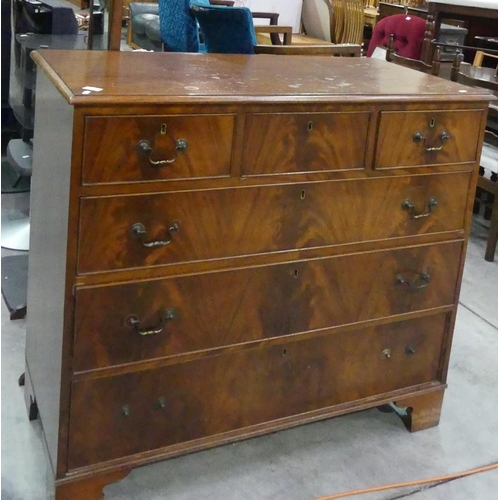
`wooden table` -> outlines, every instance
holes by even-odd
[[[291,45],[327,45],[331,44],[331,42],[302,34],[296,33],[298,34],[292,34],[292,38]],[[256,33],[256,37],[259,44],[267,45],[271,44],[270,34],[266,33]]]
[[[428,13],[434,16],[435,24],[435,30],[434,37],[438,40],[441,24],[443,19],[454,19],[466,21],[466,27],[468,31],[464,44],[468,46],[474,46],[478,44],[474,40],[476,36],[487,36],[498,37],[498,3],[494,0],[443,0],[435,1],[429,0],[428,5]],[[430,63],[429,60],[424,62]]]

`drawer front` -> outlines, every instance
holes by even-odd
[[[233,115],[209,115],[197,116],[187,116],[99,117],[87,117],[85,124],[85,137],[82,180],[83,184],[104,184],[109,183],[216,177],[229,176],[233,135],[234,119]],[[168,163],[152,164],[151,162],[163,161]]]
[[[351,169],[362,169],[365,165],[365,148],[367,140],[369,112],[351,112],[347,113],[255,114],[247,115],[245,127],[245,143],[243,157],[243,171],[245,175],[252,176],[286,173],[312,172]]]
[[[327,184],[313,184],[303,187],[302,194],[304,199],[296,218],[297,248],[307,248],[366,241],[373,241],[391,238],[464,229],[467,200],[471,173],[465,173],[397,177],[378,179],[369,179]]]
[[[69,434],[69,470],[117,458],[247,427],[432,381],[438,379],[439,361],[445,324],[445,314],[405,322],[333,334],[322,337],[260,348],[240,351],[146,371],[104,378],[76,382],[72,384]]]
[[[229,189],[101,198],[90,198],[81,200],[80,240],[78,255],[78,269],[80,273],[214,259],[238,255],[255,254],[294,248],[295,242],[293,219],[293,196],[299,197],[300,192],[289,187],[274,187],[270,188]],[[136,224],[142,224],[145,234],[141,235]],[[151,247],[146,246],[154,242],[164,242]]]
[[[381,112],[378,137],[375,169],[389,169],[403,167],[416,167],[430,165],[475,162],[483,110],[457,111],[438,111],[430,110],[411,112]]]
[[[232,271],[218,272],[115,286],[81,289],[76,294],[75,343],[75,371],[81,371],[259,340],[348,324],[453,304],[462,246],[459,242],[320,259]]]
[[[78,272],[82,274],[101,271],[186,262],[357,242],[462,229],[464,225],[465,210],[470,173],[400,177],[247,188],[82,199],[78,259]]]

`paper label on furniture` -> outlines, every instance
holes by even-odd
[[[386,60],[386,49],[385,47],[377,46],[372,54],[371,58],[374,59]]]
[[[81,88],[83,91],[98,92],[102,91],[104,89],[100,88],[91,86],[85,86]]]

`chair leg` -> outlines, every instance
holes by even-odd
[[[490,262],[494,262],[495,249],[496,251],[498,236],[498,206],[497,195],[495,195],[491,217],[490,227],[488,235],[487,244],[485,255],[485,260]]]

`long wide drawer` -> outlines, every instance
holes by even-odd
[[[69,470],[129,455],[206,437],[377,395],[403,388],[437,380],[439,376],[439,362],[445,325],[445,314],[410,321],[340,333],[256,349],[244,350],[146,371],[105,378],[79,381],[72,384],[69,435]]]
[[[365,146],[367,141],[368,127],[370,112],[314,113],[251,114],[246,117],[245,128],[245,141],[243,157],[243,173],[248,176],[352,169],[362,169],[365,165]]]
[[[85,124],[85,139],[82,180],[82,184],[98,184],[155,180],[166,180],[229,176],[233,136],[234,115],[179,115],[177,116],[131,116],[109,117],[87,117]]]
[[[165,193],[128,196],[82,198],[81,205],[78,257],[78,272],[82,274],[102,271],[188,262],[366,241],[463,229],[470,173],[463,173],[364,179],[273,186]]]
[[[462,246],[461,241],[436,245],[374,252],[238,270],[218,272],[130,284],[78,289],[76,295],[74,369],[82,371],[283,336],[307,331],[327,328],[453,304]]]
[[[380,124],[378,136],[375,169],[385,169],[405,167],[416,167],[439,164],[454,164],[475,162],[480,135],[483,110],[449,110],[443,111],[429,110],[412,112],[390,111],[381,113]]]

